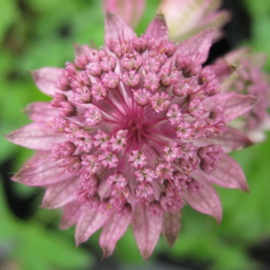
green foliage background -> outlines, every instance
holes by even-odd
[[[101,1],[91,0],[20,0],[2,0],[0,5],[0,134],[6,134],[29,122],[22,112],[23,108],[29,103],[35,101],[48,100],[35,86],[28,71],[47,66],[64,66],[64,62],[73,60],[73,43],[84,44],[93,40],[97,47],[102,45],[104,33]],[[244,169],[250,188],[250,194],[243,193],[237,190],[226,190],[218,189],[223,206],[224,216],[222,224],[218,226],[212,218],[198,213],[188,207],[184,208],[182,219],[182,229],[178,241],[173,249],[166,247],[164,239],[160,240],[153,255],[147,263],[142,260],[130,230],[119,242],[113,257],[124,264],[126,269],[132,265],[153,265],[156,255],[162,252],[176,261],[187,258],[195,258],[202,262],[212,262],[212,268],[220,270],[240,269],[258,269],[258,264],[249,257],[247,251],[251,245],[258,244],[270,238],[270,211],[269,207],[270,173],[269,169],[270,149],[270,137],[268,132],[266,142],[232,154]],[[57,210],[40,209],[41,195],[33,207],[38,209],[29,221],[20,220],[12,214],[6,203],[6,198],[0,181],[0,269],[29,270],[47,270],[90,269],[101,256],[98,244],[98,233],[93,236],[86,245],[76,248],[73,238],[74,230],[61,231],[56,228],[60,216]],[[252,20],[252,38],[243,43],[251,46],[254,52],[263,52],[270,55],[270,37],[269,33],[270,19],[270,0],[241,0]],[[14,168],[10,171],[10,175],[19,168],[23,161],[33,153],[28,150],[9,144],[2,135],[0,141],[0,163],[3,164],[6,160],[14,159]],[[154,16],[158,1],[147,1],[145,15],[136,30],[139,33],[143,32],[147,24]],[[26,187],[14,182],[13,187],[20,196],[28,196],[37,192],[36,188]],[[95,255],[89,251],[88,245],[95,248]],[[267,68],[270,72],[270,64],[268,60]]]

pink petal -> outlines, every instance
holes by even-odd
[[[233,120],[242,115],[248,111],[256,104],[257,100],[257,98],[251,95],[243,95],[235,93],[223,93],[225,94],[221,94],[210,97],[206,100],[206,106],[210,107],[214,107],[218,105],[222,106],[224,110],[225,120],[227,122],[229,122]]]
[[[143,258],[146,259],[151,255],[158,240],[162,229],[162,225],[163,219],[162,215],[153,214],[149,212],[149,206],[145,205],[141,205],[136,207],[133,217],[133,233],[136,240],[138,246]]]
[[[80,208],[81,208],[80,204],[75,201],[69,203],[64,207],[64,211],[60,224],[60,229],[67,229],[76,223],[80,214]]]
[[[122,38],[123,34],[125,38],[131,38],[135,36],[135,34],[131,27],[126,24],[121,18],[111,13],[107,13],[105,17],[105,39],[106,43],[112,38],[118,38],[120,35]]]
[[[199,64],[203,63],[207,60],[210,48],[212,44],[212,39],[214,31],[215,30],[206,30],[187,40],[179,46],[179,50],[189,54],[193,60],[194,60]]]
[[[225,152],[229,153],[230,152],[234,150],[239,150],[245,147],[251,146],[253,144],[251,140],[243,133],[240,131],[236,129],[231,127],[227,127],[227,131],[224,133],[213,138],[201,140],[196,141],[196,146],[200,147],[209,145],[210,144],[216,144],[221,146]]]
[[[82,210],[76,226],[75,239],[76,237],[76,244],[78,245],[84,242],[95,232],[103,226],[106,221],[110,218],[111,214],[103,211],[100,207],[87,207]]]
[[[174,213],[166,212],[164,213],[163,222],[163,227],[162,231],[165,238],[165,239],[170,247],[174,247],[173,246],[178,236],[180,229],[180,225],[181,213],[179,212]]]
[[[31,72],[32,75],[35,82],[37,86],[41,91],[47,95],[52,96],[53,96],[60,90],[55,87],[56,82],[61,74],[61,70],[63,69],[52,67],[45,67]]]
[[[157,14],[153,20],[149,25],[145,33],[145,34],[153,37],[154,36],[161,38],[168,38],[168,31],[166,22],[164,16],[161,14]]]
[[[56,108],[52,107],[50,103],[46,102],[36,102],[28,105],[25,110],[26,115],[32,120],[36,122],[48,122],[48,123],[54,119],[58,114],[58,110]]]
[[[203,178],[207,181],[213,184],[215,184],[222,187],[229,188],[238,188],[245,191],[248,191],[248,186],[242,169],[241,168],[232,158],[225,154],[223,154],[220,161],[216,166],[215,170],[209,174],[207,174],[203,172],[195,172],[196,178]]]
[[[48,150],[53,143],[59,143],[65,141],[65,139],[62,135],[58,134],[55,134],[54,132],[48,125],[39,123],[33,123],[26,125],[20,129],[14,131],[5,136],[11,142],[17,144],[21,146],[35,150]]]
[[[128,24],[134,27],[139,21],[144,11],[145,1],[146,0],[105,0],[104,3],[104,8],[105,12],[108,12],[116,14],[120,17]]]
[[[123,213],[114,213],[114,215],[108,221],[104,226],[99,240],[100,245],[103,250],[103,258],[106,257],[110,256],[113,252],[115,248],[116,242],[120,239],[127,229],[130,223],[131,217],[131,212],[128,216],[121,214]]]
[[[73,174],[64,173],[62,168],[59,167],[59,163],[49,158],[47,153],[38,153],[26,162],[20,170],[20,171],[15,174],[12,178],[14,181],[22,183],[29,186],[44,186],[56,183],[70,178]]]
[[[58,208],[70,202],[76,198],[77,184],[78,186],[79,179],[77,179],[73,176],[66,180],[67,181],[62,181],[58,183],[50,185],[50,186],[46,188],[46,190],[42,203],[41,207],[48,208]]]
[[[195,179],[200,183],[200,187],[196,191],[192,189],[190,190],[184,190],[180,192],[181,198],[182,198],[192,207],[196,210],[205,214],[213,216],[216,220],[219,225],[222,219],[222,210],[220,200],[218,195],[214,188],[209,184],[205,183],[201,178],[199,179]]]

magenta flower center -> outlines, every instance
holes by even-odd
[[[127,138],[128,142],[128,143],[134,150],[140,148],[142,143],[146,140],[147,132],[147,125],[148,124],[144,123],[144,119],[137,118],[136,115],[134,117],[130,116],[130,118],[126,119],[125,123],[121,129],[128,130]]]

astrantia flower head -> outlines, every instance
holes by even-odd
[[[212,65],[221,83],[223,92],[236,92],[242,94],[254,95],[258,101],[254,107],[244,115],[234,121],[233,125],[245,132],[253,142],[259,142],[265,139],[264,131],[270,129],[270,119],[268,113],[268,109],[270,106],[270,95],[269,76],[263,72],[263,65],[264,67],[266,57],[262,54],[256,54],[252,55],[249,48],[243,48],[231,52],[224,56],[216,60],[216,62]]]
[[[250,141],[238,130],[227,127],[228,123],[251,108],[256,100],[251,96],[232,93],[221,94],[219,82],[210,67],[202,67],[202,63],[206,60],[212,37],[212,31],[206,31],[179,45],[168,40],[166,24],[163,16],[158,15],[149,26],[144,35],[137,37],[131,28],[113,14],[106,14],[106,47],[98,49],[87,46],[77,46],[75,61],[67,63],[65,68],[43,68],[32,73],[35,81],[41,91],[53,98],[50,103],[42,102],[30,104],[25,111],[34,122],[6,136],[12,142],[37,150],[37,154],[27,162],[19,172],[13,176],[13,180],[29,185],[46,187],[46,192],[42,203],[42,207],[53,208],[65,207],[60,228],[67,228],[76,223],[76,244],[84,242],[96,231],[101,228],[100,244],[106,257],[112,254],[117,242],[131,223],[136,241],[143,257],[149,258],[162,232],[171,247],[178,236],[180,211],[186,202],[198,211],[215,217],[219,223],[222,215],[219,197],[211,184],[215,184],[228,188],[248,189],[242,169],[224,152],[248,145]]]

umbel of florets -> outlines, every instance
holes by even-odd
[[[116,16],[109,14],[106,19],[106,46],[98,50],[87,46],[77,46],[74,63],[67,63],[65,69],[45,68],[33,72],[34,79],[38,87],[45,93],[53,97],[51,103],[33,103],[27,107],[26,112],[34,122],[8,135],[8,140],[39,151],[12,179],[28,185],[44,186],[46,190],[42,206],[49,208],[65,207],[61,225],[63,229],[76,223],[76,242],[79,244],[87,240],[94,232],[103,227],[100,240],[105,256],[112,254],[116,243],[131,222],[136,241],[143,257],[148,258],[151,254],[162,231],[170,246],[174,244],[180,227],[179,220],[181,208],[187,203],[200,212],[214,216],[219,223],[221,219],[221,208],[218,196],[211,184],[216,184],[224,187],[248,190],[244,175],[241,169],[225,152],[248,145],[249,141],[241,132],[228,126],[228,122],[249,110],[256,100],[252,97],[233,93],[221,94],[219,83],[210,67],[202,67],[202,63],[206,60],[211,42],[212,31],[206,31],[180,45],[168,40],[166,25],[163,16],[157,16],[148,28],[145,34],[139,37]]]

